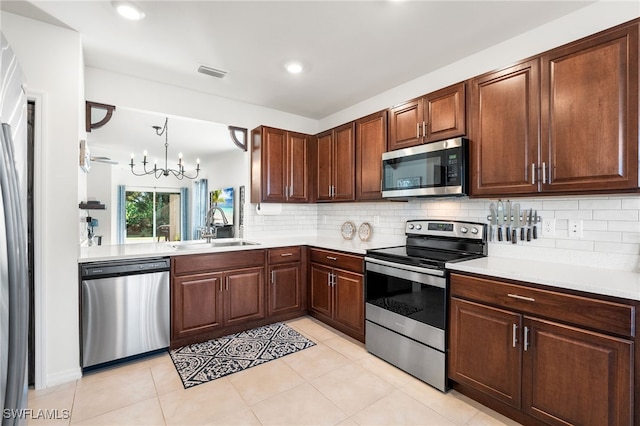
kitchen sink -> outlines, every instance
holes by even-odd
[[[176,250],[196,250],[208,248],[224,247],[243,246],[259,245],[259,243],[239,239],[228,238],[224,239],[213,240],[209,242],[205,240],[192,240],[175,242],[167,243],[170,247]]]

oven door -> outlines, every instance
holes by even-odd
[[[383,180],[382,196],[386,198],[397,197],[415,197],[465,195],[467,186],[466,159],[468,150],[466,140],[462,138],[457,138],[384,153],[382,158]]]
[[[366,264],[365,311],[366,320],[427,345],[440,351],[445,352],[446,290],[446,278],[443,270],[431,270],[365,257]]]

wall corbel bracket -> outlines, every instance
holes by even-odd
[[[90,101],[86,101],[85,114],[85,130],[90,133],[93,129],[100,128],[110,120],[116,107],[112,105],[104,104]],[[104,117],[96,122],[92,122],[92,114],[94,110],[102,110],[106,111]]]
[[[228,126],[231,138],[235,145],[241,149],[246,152],[247,150],[247,139],[248,129],[232,126]],[[241,140],[238,139],[238,136],[240,136]]]

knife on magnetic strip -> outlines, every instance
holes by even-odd
[[[517,242],[517,233],[518,229],[521,225],[520,220],[520,207],[519,203],[515,203],[513,207],[514,225],[511,238],[511,243],[516,244]]]
[[[511,239],[511,233],[512,211],[511,204],[510,200],[507,200],[505,213],[506,215],[506,241],[510,241]]]

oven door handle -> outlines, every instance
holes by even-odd
[[[415,281],[423,284],[441,288],[446,288],[446,281],[444,277],[445,273],[443,270],[436,269],[422,268],[409,265],[400,264],[372,258],[365,257],[366,267],[366,271],[376,272],[382,274],[391,276],[411,281]]]

